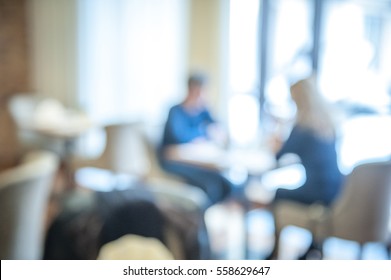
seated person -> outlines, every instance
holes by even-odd
[[[293,190],[289,190],[281,188],[277,190],[274,201],[285,199],[307,204],[311,204],[316,202],[328,205],[335,199],[339,192],[342,182],[342,175],[338,167],[337,157],[335,145],[336,143],[336,135],[335,128],[330,113],[322,102],[321,97],[316,90],[312,80],[309,79],[298,82],[291,87],[291,96],[297,107],[296,119],[292,130],[288,138],[279,149],[276,155],[277,160],[286,154],[291,153],[296,154],[300,159],[306,173],[306,182],[300,187]]]
[[[165,155],[165,149],[171,145],[183,144],[200,141],[207,141],[211,140],[211,131],[216,123],[206,106],[204,98],[206,79],[204,75],[200,74],[192,74],[188,80],[188,92],[183,102],[174,106],[170,109],[164,129],[163,139],[158,151],[160,163],[163,169],[170,173],[177,175],[185,179],[188,183],[201,188],[205,191],[213,203],[221,201],[230,194],[234,186],[227,178],[217,171],[192,165],[177,162],[167,159]]]
[[[276,154],[276,158],[279,159],[284,155],[289,153],[296,154],[300,159],[306,174],[306,181],[302,186],[296,189],[290,190],[282,188],[277,189],[273,205],[282,200],[287,200],[309,205],[313,203],[319,203],[325,205],[331,204],[336,198],[340,192],[343,180],[343,177],[338,167],[336,149],[336,132],[330,113],[316,89],[312,79],[307,79],[298,82],[291,86],[291,96],[297,107],[296,119],[292,130],[287,140],[282,143],[281,139],[275,139],[275,143],[280,143],[275,146]]]

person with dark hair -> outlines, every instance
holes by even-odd
[[[176,105],[171,108],[168,115],[168,119],[165,126],[162,145],[165,146],[173,144],[182,144],[197,140],[204,140],[208,139],[208,127],[215,122],[206,106],[204,98],[205,88],[207,81],[206,77],[201,74],[190,75],[188,79],[188,92],[184,100],[181,104]]]
[[[190,184],[199,187],[204,190],[211,200],[212,203],[216,203],[225,199],[231,193],[234,186],[224,175],[217,171],[201,167],[173,161],[167,158],[165,154],[166,148],[172,145],[184,144],[194,142],[209,141],[213,139],[213,132],[216,127],[216,122],[207,107],[204,96],[206,91],[207,77],[203,74],[198,73],[190,75],[187,83],[188,89],[187,94],[183,102],[172,107],[169,111],[167,120],[164,129],[163,138],[158,152],[160,163],[163,169],[170,173],[180,176]]]
[[[164,222],[164,218],[158,207],[151,201],[144,199],[135,199],[135,200],[115,206],[104,221],[103,224],[100,236],[100,247],[123,236],[130,234],[146,237],[155,238],[163,243],[165,242],[163,234]]]

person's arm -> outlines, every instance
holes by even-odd
[[[205,109],[204,113],[205,115],[204,120],[205,118],[205,122],[207,125],[216,123],[215,119],[214,119],[210,113],[210,111],[206,109]]]
[[[228,142],[228,133],[224,127],[218,122],[213,118],[208,110],[205,110],[204,115],[205,113],[204,120],[206,131],[206,137],[211,141],[220,146],[226,146]]]

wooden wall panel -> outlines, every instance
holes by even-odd
[[[28,42],[27,21],[26,0],[0,0],[0,99],[4,99],[5,96],[18,92],[30,91],[29,72]]]

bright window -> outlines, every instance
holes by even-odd
[[[341,2],[339,1],[327,1],[327,5],[325,5],[323,39],[323,45],[321,50],[320,87],[326,98],[332,102],[343,102],[370,109],[384,111],[389,103],[389,95],[387,91],[387,81],[386,77],[382,72],[377,61],[382,58],[381,47],[381,22],[386,20],[375,5],[360,5],[352,1]]]
[[[230,0],[229,31],[229,78],[230,90],[233,94],[240,93],[253,93],[257,87],[259,74],[258,69],[258,32],[259,10],[260,0]]]
[[[93,118],[103,123],[127,120],[141,120],[149,122],[159,122],[164,118],[169,106],[183,93],[185,76],[185,55],[187,12],[186,1],[176,0],[150,0],[146,1],[132,0],[123,1],[119,0],[79,0],[79,65],[79,87],[81,103]]]
[[[257,98],[259,91],[259,80],[258,35],[259,31],[258,27],[260,4],[260,0],[230,0],[229,27],[229,92],[227,96],[228,100],[228,127],[230,135],[231,144],[235,146],[246,147],[256,145],[258,135],[259,123],[259,99]]]
[[[386,159],[391,156],[391,134],[388,129],[391,125],[391,103],[390,99],[391,79],[390,69],[391,61],[390,57],[391,43],[389,34],[391,34],[391,5],[383,1],[369,1],[365,2],[329,0],[325,2],[320,55],[319,84],[322,94],[342,113],[339,124],[341,137],[339,142],[340,168],[344,173],[348,173],[358,163],[369,160]]]

